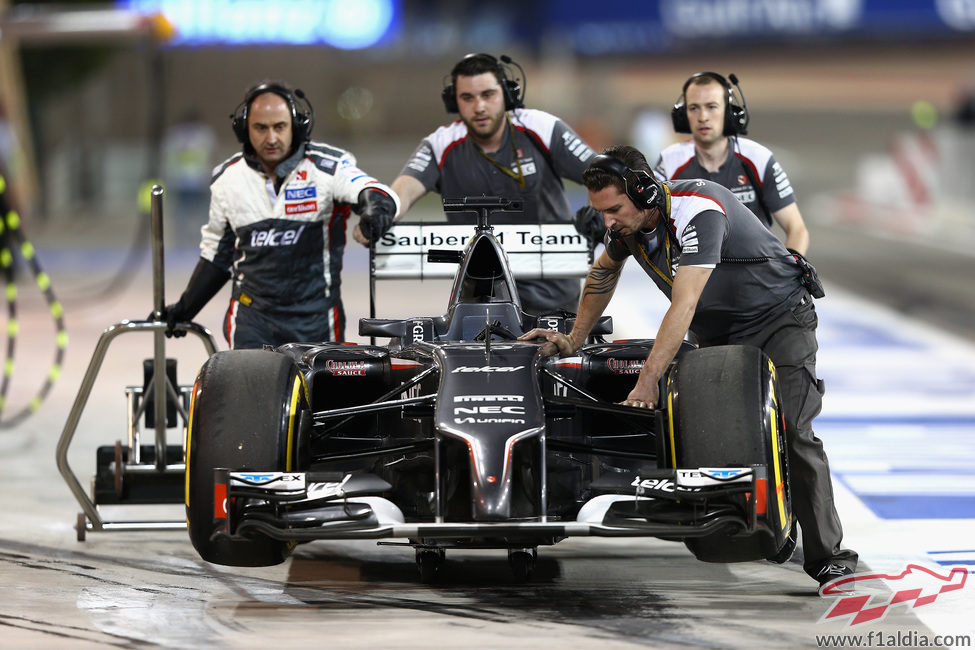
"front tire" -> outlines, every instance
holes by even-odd
[[[681,357],[670,380],[668,395],[673,403],[669,416],[676,437],[667,452],[667,460],[678,468],[766,466],[767,470],[766,495],[757,494],[759,517],[763,511],[766,525],[749,534],[733,531],[720,531],[703,537],[685,538],[685,544],[699,560],[710,562],[742,562],[774,557],[786,543],[792,522],[784,423],[779,407],[780,401],[774,366],[766,355],[757,347],[728,345],[706,348],[688,352]]]
[[[269,566],[284,562],[294,545],[265,537],[235,538],[217,530],[221,525],[214,520],[214,469],[269,471],[295,471],[297,465],[300,413],[308,409],[307,392],[303,379],[293,360],[284,354],[263,350],[232,350],[217,353],[209,358],[200,371],[193,392],[186,442],[186,515],[190,539],[202,558],[213,563],[235,566]]]

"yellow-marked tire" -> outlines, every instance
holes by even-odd
[[[686,537],[685,544],[699,560],[710,562],[739,562],[772,558],[786,543],[792,522],[786,447],[774,368],[766,354],[756,347],[728,345],[706,348],[689,352],[681,356],[671,377],[669,396],[673,402],[671,414],[675,434],[673,448],[667,452],[677,468],[766,466],[768,470],[765,498],[758,505],[764,525],[750,535],[738,531],[723,531],[703,537]]]
[[[308,408],[306,388],[292,358],[274,351],[256,350],[222,351],[210,357],[201,369],[194,388],[187,432],[186,471],[186,514],[190,539],[202,558],[213,563],[235,566],[268,566],[282,563],[287,557],[294,545],[262,536],[235,538],[215,532],[214,468],[259,471],[297,471],[299,414]]]

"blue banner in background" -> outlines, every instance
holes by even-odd
[[[116,5],[143,13],[162,13],[177,30],[173,45],[238,44],[322,44],[344,49],[383,48],[406,39],[408,48],[415,45],[434,50],[441,31],[460,34],[460,39],[483,40],[485,33],[500,43],[519,41],[535,46],[554,40],[585,56],[678,50],[705,41],[764,43],[800,39],[807,43],[848,37],[909,40],[916,39],[975,37],[975,0],[638,0],[542,0],[527,3],[510,0],[464,4],[448,9],[398,0],[233,0],[117,0]]]
[[[538,21],[549,32],[558,32],[570,41],[575,51],[591,55],[645,51],[666,51],[704,39],[748,40],[755,43],[800,38],[811,41],[849,36],[904,39],[975,36],[975,1],[969,0],[646,0],[637,3],[627,0],[603,0],[595,4],[589,0],[547,0],[545,21]]]
[[[265,0],[117,0],[117,6],[146,14],[163,14],[176,30],[172,45],[198,45],[221,44],[238,45],[255,43],[304,45],[323,44],[342,49],[361,49],[382,44],[398,32],[401,0],[290,0],[286,2]]]

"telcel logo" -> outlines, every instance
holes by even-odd
[[[303,225],[296,229],[278,231],[274,228],[264,231],[255,231],[251,233],[251,247],[266,247],[288,246],[296,244],[306,226]]]

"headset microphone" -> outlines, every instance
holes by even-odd
[[[733,118],[737,121],[736,134],[746,135],[750,117],[747,107],[747,103],[737,77],[734,73],[730,73],[728,77],[730,82],[737,88],[738,94],[741,100],[742,104],[740,113],[735,112],[734,107],[732,109]]]

